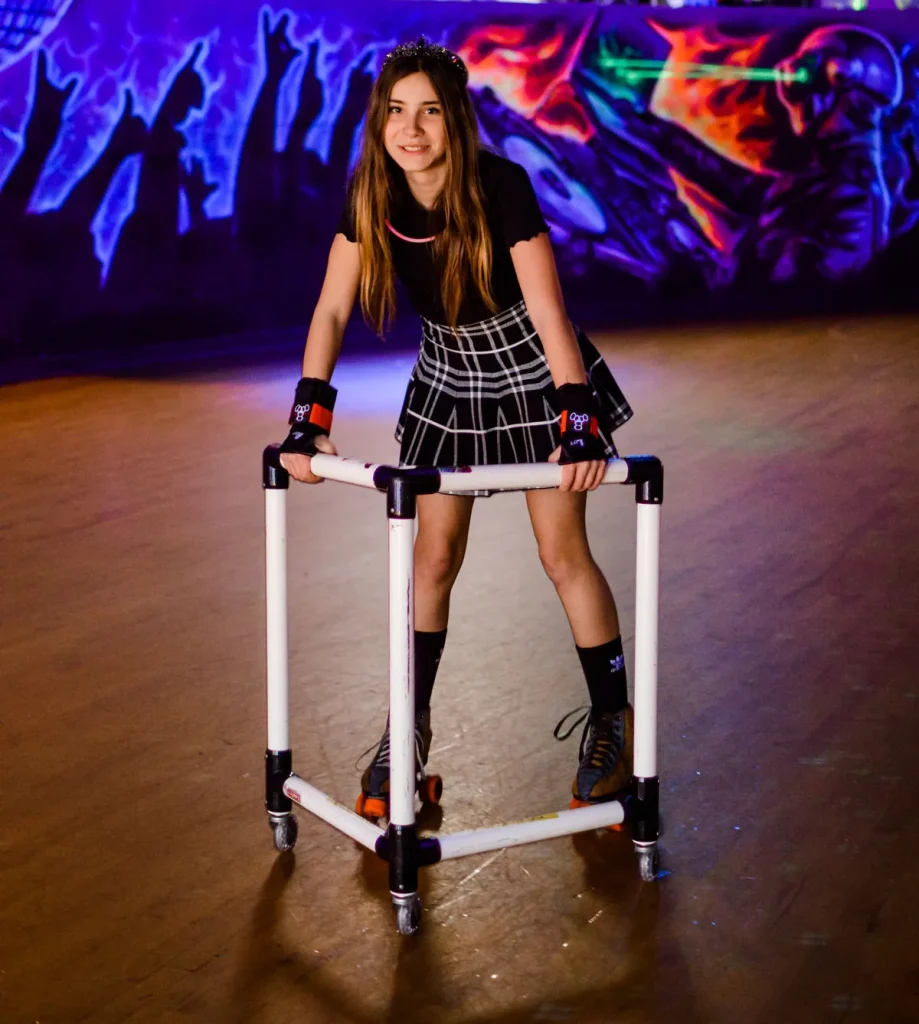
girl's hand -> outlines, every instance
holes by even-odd
[[[316,484],[324,482],[324,478],[316,476],[311,469],[311,456],[291,453],[283,453],[280,457],[280,462],[284,469],[296,480],[310,484]],[[320,435],[315,438],[314,443],[319,452],[331,455],[338,455],[337,450],[327,435]]]
[[[562,466],[562,480],[559,487],[559,491],[581,491],[594,490],[602,483],[608,464],[605,459],[569,463]],[[558,463],[562,450],[560,445],[549,457],[548,462]]]

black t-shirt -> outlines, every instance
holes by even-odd
[[[492,240],[493,260],[491,291],[500,312],[517,304],[522,297],[509,249],[518,242],[530,239],[548,230],[527,172],[522,166],[484,149],[479,150],[479,169],[484,195],[484,205]],[[416,311],[422,316],[435,323],[446,323],[446,318],[440,298],[440,276],[434,260],[433,243],[407,242],[388,231],[395,271]],[[390,222],[395,230],[410,238],[428,238],[443,228],[443,214],[426,209],[413,197],[401,170],[396,170],[394,181],[394,199]],[[482,300],[474,285],[470,280],[458,317],[458,325],[468,325],[494,316]],[[337,229],[350,241],[356,242],[350,192]]]

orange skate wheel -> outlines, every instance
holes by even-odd
[[[386,816],[387,810],[387,805],[384,799],[367,795],[362,792],[358,797],[355,808],[357,814],[370,821],[375,822]]]
[[[422,783],[419,789],[419,794],[423,804],[438,805],[442,796],[443,786],[442,778],[438,775],[428,775]]]

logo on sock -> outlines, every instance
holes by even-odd
[[[611,672],[618,672],[623,670],[625,666],[624,657],[622,654],[614,658],[610,659],[610,666]]]

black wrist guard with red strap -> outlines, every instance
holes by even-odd
[[[297,386],[294,400],[289,419],[290,431],[279,451],[310,455],[316,454],[315,438],[321,435],[329,435],[332,424],[334,406],[338,391],[327,382],[316,378],[302,378]]]
[[[558,407],[561,412],[560,428],[562,450],[558,462],[562,464],[605,459],[606,446],[600,437],[598,419],[600,412],[597,401],[590,386],[586,384],[566,384],[556,389]]]

